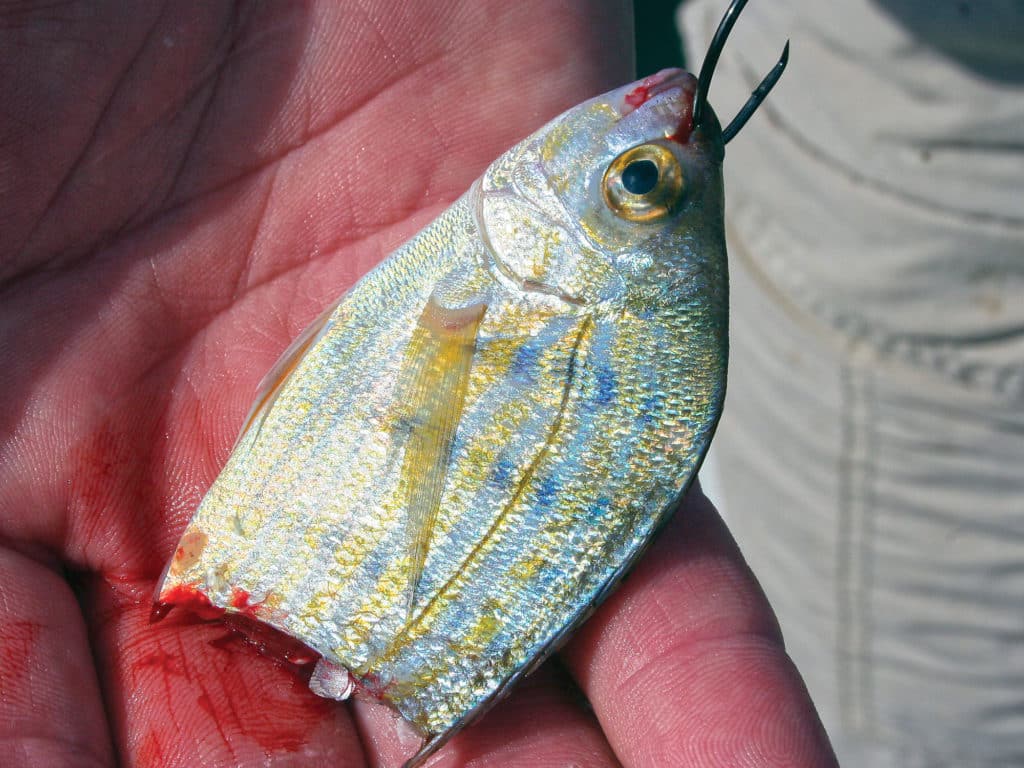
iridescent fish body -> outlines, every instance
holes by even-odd
[[[189,523],[156,598],[253,616],[317,651],[323,668],[347,670],[356,686],[390,704],[428,739],[421,760],[546,657],[601,601],[639,556],[694,478],[723,405],[727,357],[727,275],[722,212],[722,134],[713,116],[692,127],[695,78],[673,69],[601,96],[566,112],[503,155],[448,210],[366,276],[290,349],[269,378],[227,464]]]

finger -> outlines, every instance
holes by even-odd
[[[258,654],[251,646],[219,622],[201,622],[183,610],[173,612],[158,624],[149,624],[153,582],[109,583],[95,576],[87,585],[86,598],[94,620],[93,640],[116,743],[123,765],[168,768],[176,766],[329,766],[333,768],[359,768],[365,764],[358,736],[345,706],[314,696],[294,671]]]
[[[744,766],[800,768],[836,765],[829,743],[797,670],[786,655],[776,620],[764,595],[716,511],[699,491],[694,491],[632,575],[573,640],[564,654],[569,667],[589,698],[612,746],[626,766]]]
[[[548,663],[518,686],[507,700],[498,705],[480,720],[455,736],[429,764],[431,768],[455,768],[466,765],[484,767],[529,766],[533,768],[562,768],[566,766],[586,766],[590,768],[610,768],[618,764],[593,715],[582,706],[582,697],[571,681],[556,665]],[[408,725],[382,704],[368,701],[355,701],[354,708],[370,764],[384,768],[395,768],[416,753],[422,741]]]
[[[52,765],[111,766],[112,753],[101,700],[83,621],[73,593],[63,578],[38,562],[0,546],[0,734],[1,764],[14,767]]]

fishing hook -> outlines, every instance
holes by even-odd
[[[748,0],[733,0],[723,17],[711,42],[700,72],[694,98],[692,117],[692,123],[695,128],[701,125],[707,108],[707,97],[712,77],[721,53],[734,24]],[[786,67],[789,56],[789,41],[787,41],[781,57],[754,91],[746,103],[723,131],[723,143],[728,143],[741,129],[764,100],[778,81]]]

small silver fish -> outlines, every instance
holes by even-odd
[[[156,594],[160,605],[187,604],[210,615],[244,614],[289,635],[320,655],[311,683],[315,691],[338,699],[360,689],[392,705],[427,741],[410,765],[417,765],[545,659],[614,588],[676,505],[702,461],[722,407],[727,361],[727,282],[721,165],[725,147],[781,74],[786,54],[733,123],[723,131],[705,101],[712,71],[743,0],[736,0],[727,12],[699,79],[671,69],[590,100],[561,115],[497,159],[459,200],[364,278],[294,343],[264,382],[233,453],[187,527]]]

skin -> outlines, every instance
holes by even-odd
[[[247,4],[153,3],[131,7],[92,0],[59,4],[7,3],[0,16],[0,339],[0,739],[5,765],[211,765],[395,766],[415,750],[416,740],[377,705],[334,705],[312,696],[292,672],[258,655],[218,625],[174,614],[157,625],[148,624],[152,589],[185,523],[227,456],[259,379],[293,337],[347,286],[456,198],[498,153],[571,104],[629,80],[632,55],[627,2],[388,2]],[[478,724],[457,737],[431,765],[828,766],[836,762],[798,673],[786,655],[772,611],[715,511],[696,490],[634,574],[560,654]]]

